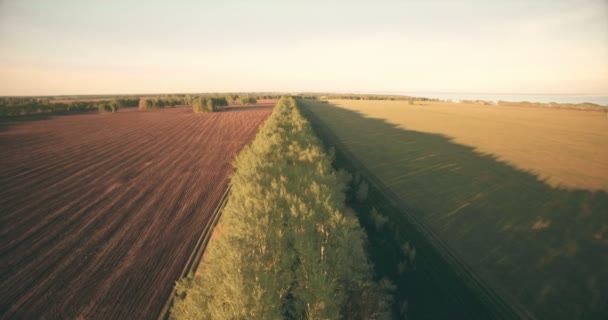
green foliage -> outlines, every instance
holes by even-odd
[[[48,99],[38,98],[17,98],[7,97],[5,98],[0,98],[0,116],[7,116],[9,117],[44,113],[55,114],[64,114],[68,113],[92,111],[97,109],[101,112],[114,112],[123,107],[130,107],[137,106],[138,99],[118,98],[110,101],[83,101],[61,102],[52,102]]]
[[[219,98],[206,97],[202,96],[199,96],[192,99],[192,108],[195,113],[206,112],[213,112],[218,111],[220,107],[224,107],[228,105],[227,99],[225,97]]]
[[[399,273],[404,273],[411,269],[415,269],[416,259],[416,251],[415,247],[411,245],[409,241],[404,244],[403,244],[401,248],[402,250],[402,255],[405,259],[399,263],[398,268]]]
[[[212,112],[216,111],[215,106],[213,102],[213,100],[209,99],[210,100],[206,100],[206,109],[211,112]]]
[[[98,104],[98,111],[101,113],[113,113],[118,111],[119,107],[119,106],[116,102],[112,101],[110,102],[102,102]]]
[[[227,95],[225,98],[225,99],[227,103],[227,105],[234,105],[236,103],[237,99],[238,98],[234,98],[236,97],[232,95]]]
[[[353,213],[345,207],[344,175],[339,176],[331,166],[331,159],[323,150],[309,123],[300,113],[293,98],[285,97],[276,105],[272,115],[261,128],[252,144],[244,148],[234,161],[236,172],[231,179],[231,193],[218,227],[219,231],[209,245],[198,276],[180,281],[177,286],[178,293],[170,315],[176,319],[340,319],[378,319],[390,317],[390,282],[375,283],[372,279],[373,270],[364,250],[366,237]]]
[[[116,111],[120,108],[125,108],[138,107],[139,101],[139,99],[118,98],[117,98],[111,100],[110,104],[114,104]]]
[[[174,107],[178,105],[184,105],[188,103],[189,96],[179,96],[165,95],[167,96],[162,96],[141,98],[139,102],[139,110],[156,109],[168,107]]]
[[[363,181],[362,180],[359,184],[359,186],[356,195],[359,202],[363,202],[367,199],[368,195],[369,186],[368,186],[367,182]]]
[[[138,109],[141,110],[153,109],[155,106],[155,104],[153,100],[149,98],[141,98],[139,102],[139,106]]]
[[[191,102],[193,110],[196,113],[203,112],[207,112],[206,107],[207,109],[207,105],[205,100],[201,97],[196,97]]]
[[[375,226],[377,231],[381,230],[388,221],[388,218],[380,213],[376,208],[372,208],[370,212],[370,216]]]
[[[338,178],[345,187],[346,189],[343,191],[347,191],[346,190],[348,185],[349,186],[353,180],[353,177],[351,173],[346,170],[342,168],[337,171]]]
[[[136,107],[139,103],[139,99],[114,99],[110,101],[105,101],[97,102],[98,111],[101,113],[112,113],[117,112],[120,108],[131,107]]]
[[[257,102],[257,101],[256,97],[247,95],[245,96],[239,96],[239,102],[244,105],[249,104],[256,104]]]

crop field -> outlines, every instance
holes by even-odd
[[[406,102],[380,101],[332,100],[333,104],[346,109],[361,112],[365,117],[382,119],[403,129],[445,135],[456,143],[472,147],[479,153],[491,155],[519,169],[530,172],[553,187],[573,189],[584,189],[598,191],[608,191],[608,118],[604,112],[549,108],[517,107],[501,107],[459,103],[441,102],[415,102],[419,105],[410,105]]]
[[[524,107],[490,106],[436,102],[374,101],[330,100],[328,104],[306,99],[303,104],[319,124],[329,129],[348,150],[409,208],[470,267],[472,271],[507,300],[520,304],[538,318],[555,319],[603,318],[608,314],[608,290],[604,284],[608,282],[608,174],[608,120],[604,112]],[[408,223],[403,216],[389,216],[390,223],[403,225]],[[330,148],[333,141],[325,141]]]
[[[147,111],[128,110],[112,114],[72,115],[37,121],[3,125],[0,129],[0,248],[0,318],[35,319],[39,318],[60,319],[149,319],[157,317],[167,299],[212,211],[227,187],[229,175],[233,170],[230,162],[236,153],[252,140],[259,126],[272,112],[272,103],[260,106],[232,107],[220,112],[195,115],[190,107]]]

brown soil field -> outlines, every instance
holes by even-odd
[[[227,186],[232,167],[230,161],[241,148],[253,139],[259,126],[272,112],[272,104],[254,107],[230,108],[222,112],[195,115],[190,108],[180,108],[110,114],[75,115],[9,125],[0,130],[0,266],[0,318],[37,319],[148,319],[157,317],[169,295],[210,215]]]

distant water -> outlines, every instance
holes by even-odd
[[[419,97],[423,97],[444,100],[451,100],[455,101],[462,100],[473,100],[496,101],[523,102],[522,101],[542,103],[548,103],[552,102],[561,103],[581,103],[588,102],[606,106],[608,106],[608,96],[600,95],[573,95],[527,94],[496,94],[474,93],[440,93],[418,92],[403,92],[397,94]]]

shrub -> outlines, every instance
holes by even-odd
[[[208,112],[212,112],[216,111],[215,108],[215,104],[214,106],[213,100],[209,99],[210,100],[206,100],[206,108]]]
[[[372,220],[377,231],[381,230],[388,221],[388,218],[383,215],[379,212],[378,212],[376,208],[372,208],[370,212],[370,216]]]
[[[204,112],[206,111],[206,101],[201,97],[194,97],[192,101],[192,106],[193,110],[195,113]]]
[[[155,108],[155,104],[153,100],[150,98],[141,98],[139,102],[139,106],[138,109],[140,110],[144,110],[151,109]]]
[[[363,202],[367,199],[368,193],[368,184],[364,181],[362,180],[359,185],[356,195],[359,202]]]
[[[404,273],[411,269],[414,269],[416,264],[416,250],[414,246],[410,245],[409,241],[404,244],[401,247],[404,260],[401,261],[398,266],[398,270],[400,274]]]
[[[251,104],[255,104],[257,103],[257,99],[255,97],[249,96],[241,96],[239,97],[239,101],[242,105]]]
[[[238,99],[239,98],[231,95],[227,95],[225,98],[227,105],[231,105],[235,104]]]
[[[213,106],[213,102],[210,100],[205,99],[207,98],[202,97],[198,97],[194,98],[192,104],[193,111],[196,113],[205,112],[211,112],[215,111],[214,107]]]
[[[113,100],[114,101],[106,102],[100,102],[98,105],[98,111],[101,113],[112,113],[117,112],[120,107],[119,103],[118,102]]]
[[[195,113],[206,112],[213,112],[218,111],[220,107],[223,107],[228,105],[226,98],[222,97],[223,98],[215,98],[200,96],[193,98],[192,105],[193,110]]]

